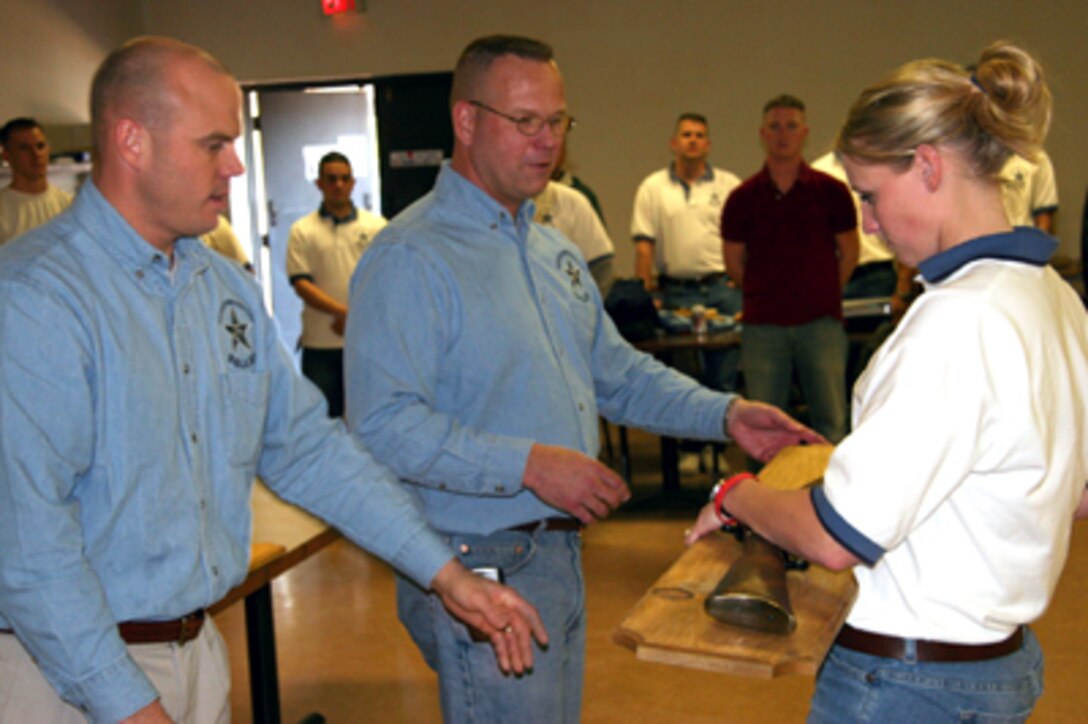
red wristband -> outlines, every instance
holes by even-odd
[[[729,515],[724,506],[724,500],[727,494],[735,487],[746,480],[753,479],[757,479],[755,475],[749,472],[742,472],[722,481],[716,486],[713,498],[714,509],[719,519],[723,525],[737,525],[736,519]]]

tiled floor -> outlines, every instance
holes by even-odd
[[[342,540],[276,581],[274,588],[281,694],[285,723],[300,722],[308,713],[320,711],[329,722],[440,722],[435,679],[396,619],[391,572],[383,564]],[[589,528],[584,534],[589,624],[583,718],[584,722],[803,722],[812,688],[812,680],[795,676],[766,681],[642,662],[629,651],[611,643],[611,632],[637,600],[682,551],[682,533],[694,508],[680,505],[644,505]],[[1046,690],[1033,722],[1076,722],[1088,719],[1084,713],[1088,697],[1088,527],[1086,522],[1075,533],[1067,567],[1053,606],[1035,627],[1047,656]],[[242,608],[237,604],[216,618],[231,651],[234,683],[233,706],[235,723],[250,722]],[[636,497],[656,493],[657,438],[632,432]],[[683,476],[686,490],[708,490],[708,475],[691,474]]]

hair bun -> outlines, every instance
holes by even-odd
[[[972,79],[983,91],[989,103],[984,105],[976,119],[984,129],[1001,140],[1019,155],[1030,158],[1036,155],[1049,129],[1051,109],[1051,98],[1041,65],[1030,55],[1019,47],[1003,41],[998,41],[986,48],[982,53]]]
[[[942,144],[957,148],[978,177],[996,177],[1012,153],[1034,160],[1050,126],[1051,98],[1041,67],[1027,52],[1006,42],[996,42],[984,50],[973,74],[956,64],[937,59],[922,59],[903,65],[880,82],[863,91],[850,109],[835,146],[839,153],[869,163],[889,164],[897,168],[909,168],[915,148],[924,144]]]

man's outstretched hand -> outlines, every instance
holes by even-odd
[[[502,672],[520,674],[533,667],[533,638],[541,647],[548,644],[547,633],[536,609],[511,588],[488,580],[468,570],[455,559],[448,562],[439,572],[431,583],[431,589],[438,594],[447,610],[454,616],[487,637],[494,648]]]
[[[763,462],[767,462],[785,447],[800,444],[828,444],[827,440],[814,431],[798,422],[777,408],[767,404],[738,398],[729,408],[726,421],[726,431],[728,436],[739,444],[746,453]]]

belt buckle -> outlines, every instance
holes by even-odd
[[[179,628],[177,644],[183,646],[188,642],[196,638],[199,633],[202,617],[197,614],[189,614],[179,618]]]

